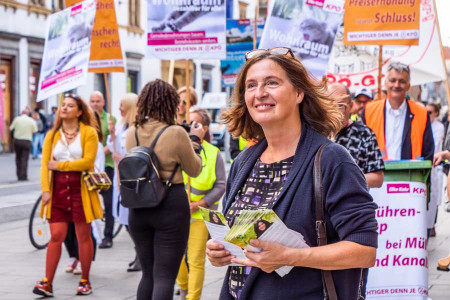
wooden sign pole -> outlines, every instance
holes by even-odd
[[[190,101],[190,87],[191,83],[190,76],[190,68],[191,60],[186,60],[185,63],[185,71],[186,79],[185,77],[186,85],[185,83],[186,89],[186,99],[185,97],[186,105],[186,120],[187,124],[190,124],[190,106],[191,108]],[[188,176],[187,179],[187,192],[189,204],[191,201],[191,191],[190,176]]]
[[[171,85],[173,85],[174,74],[175,60],[170,60],[169,70],[168,79],[168,83]]]
[[[190,87],[191,83],[190,76],[190,70],[191,60],[186,60],[185,70],[186,76],[186,101],[186,121],[189,125],[190,121],[190,109],[191,105],[190,100]]]
[[[112,114],[111,103],[109,87],[108,77],[108,73],[103,73],[104,77],[105,88],[106,94],[106,99],[109,115],[110,113],[110,120],[112,120],[113,119]]]
[[[108,73],[103,73],[104,75],[104,79],[106,95],[106,99],[108,110],[108,112],[110,116],[109,120],[113,122],[114,122],[114,120],[112,114],[112,107],[110,95],[108,77]],[[113,153],[116,152],[116,146],[115,139],[111,142],[113,142]]]
[[[253,31],[253,50],[257,49],[257,23],[259,12],[259,0],[254,0],[256,1],[255,6],[254,26]]]
[[[382,74],[383,56],[383,46],[381,45],[379,45],[378,64],[378,76],[377,78],[378,82],[378,86],[377,90],[378,94],[378,99],[373,99],[375,100],[382,99],[382,89],[381,85],[382,79]]]

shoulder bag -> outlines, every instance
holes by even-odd
[[[167,191],[170,187],[179,165],[176,165],[169,179],[163,183],[160,178],[159,171],[159,161],[153,149],[162,133],[170,126],[165,126],[158,134],[149,147],[139,146],[139,141],[136,126],[135,131],[135,135],[137,146],[131,149],[119,163],[118,168],[120,179],[120,190],[122,198],[121,204],[125,207],[130,208],[150,208],[157,207],[163,200],[166,196]]]
[[[321,171],[321,159],[323,150],[329,143],[327,142],[322,145],[317,152],[315,157],[313,170],[314,186],[315,211],[316,217],[316,224],[317,242],[318,246],[327,245],[327,239],[326,224],[324,214],[324,206],[323,191]],[[324,299],[329,300],[338,300],[338,299],[331,271],[327,270],[321,270],[323,286]],[[363,279],[363,269],[361,269],[361,274],[358,288],[359,290],[357,300],[364,299],[362,292],[364,286]]]

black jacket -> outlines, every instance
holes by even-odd
[[[327,224],[328,243],[335,243],[339,241],[346,240],[373,247],[377,247],[377,222],[375,218],[375,210],[377,206],[368,192],[367,185],[363,174],[346,150],[342,146],[332,143],[325,147],[322,158],[322,169],[323,189],[325,200],[325,217]],[[320,146],[329,140],[304,123],[301,136],[290,172],[277,201],[273,209],[288,227],[303,234],[307,244],[313,247],[317,245],[315,227],[315,210],[313,194],[313,163],[316,152]],[[253,268],[245,282],[240,299],[271,300],[317,299],[323,300],[321,272],[316,269],[294,267],[290,273],[282,278],[274,272],[268,274],[257,268]],[[227,183],[227,188],[223,205],[225,214],[229,209],[236,195],[245,182],[257,160],[267,147],[267,141],[263,140],[254,146],[242,152],[236,159],[232,165]],[[333,271],[333,276],[339,298],[347,300],[356,299],[359,281],[361,277],[361,269],[350,269],[348,270]],[[229,276],[228,270],[219,299],[234,299],[229,293],[228,281]]]

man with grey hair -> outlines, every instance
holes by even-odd
[[[373,130],[377,138],[378,144],[384,159],[386,160],[417,159],[422,158],[426,160],[433,160],[434,148],[434,144],[430,120],[426,108],[412,101],[406,99],[406,95],[410,87],[410,70],[408,66],[398,62],[393,62],[388,67],[388,71],[385,82],[385,86],[387,91],[387,99],[374,101],[368,104],[362,113],[362,120],[367,126]]]
[[[105,101],[103,95],[100,91],[95,91],[90,95],[89,104],[93,111],[97,112],[100,117],[103,136],[104,137],[102,142],[104,147],[105,159],[105,171],[111,180],[114,178],[114,162],[108,147],[106,145],[106,137],[109,135],[108,124],[110,118],[110,114],[104,111]],[[105,215],[105,219],[104,238],[98,248],[111,248],[113,244],[112,242],[114,226],[113,208],[112,201],[113,197],[112,193],[112,189],[101,192],[104,204]],[[113,118],[115,123],[116,120]]]
[[[335,142],[346,148],[364,174],[369,188],[381,187],[384,179],[384,165],[375,135],[366,125],[359,121],[351,121],[350,116],[354,103],[353,104],[350,92],[347,87],[339,83],[334,83],[329,86],[328,90],[332,99],[334,100],[342,114],[342,128],[335,137]]]

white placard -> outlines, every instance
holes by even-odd
[[[376,263],[369,271],[366,293],[367,299],[395,300],[399,299],[418,300],[426,300],[428,285],[428,262],[426,246],[426,204],[427,198],[426,184],[419,182],[385,182],[381,188],[371,189],[370,193],[379,207],[376,212],[379,229],[378,245]]]
[[[96,4],[95,0],[87,0],[63,10],[57,13],[50,15],[48,28],[46,36],[44,51],[40,75],[38,90],[37,101],[42,101],[49,97],[85,84],[87,76],[91,42],[91,34],[96,11]]]
[[[226,59],[226,5],[224,0],[206,0],[202,1],[192,0],[147,0],[147,57],[167,60],[186,59]]]
[[[319,79],[326,74],[328,63],[332,50],[335,38],[336,32],[342,22],[343,14],[332,12],[331,8],[327,10],[323,7],[324,1],[311,1],[303,0],[293,1],[275,0],[265,26],[259,47],[263,49],[268,49],[278,47],[287,47],[291,49],[296,57],[298,57],[307,70],[314,76]]]

